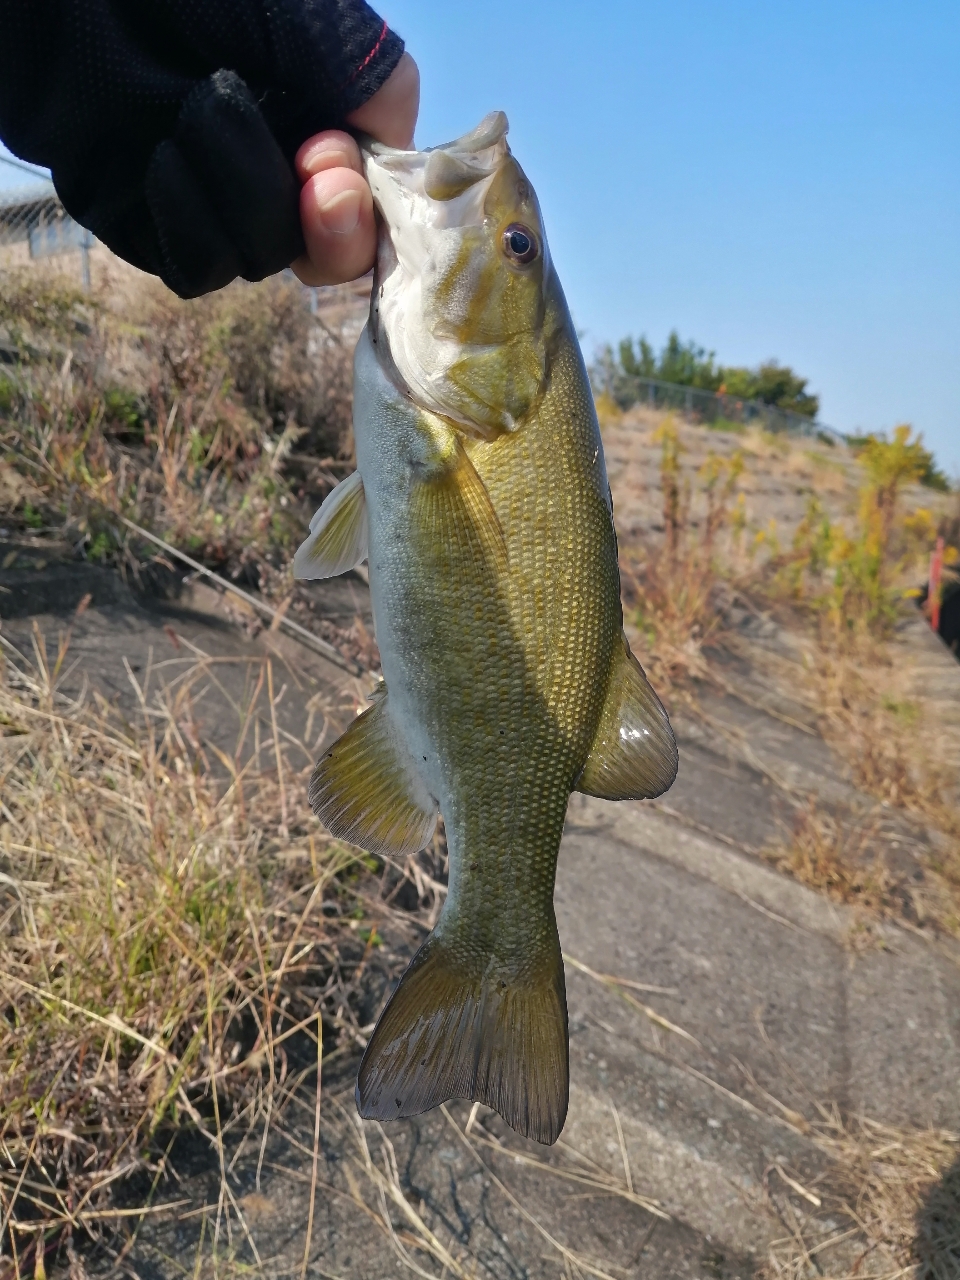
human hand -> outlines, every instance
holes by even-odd
[[[389,142],[409,145],[417,110],[417,72],[411,59],[402,59],[402,42],[365,0],[118,0],[85,5],[74,0],[0,0],[0,135],[16,154],[51,169],[59,197],[70,214],[119,256],[160,278],[181,297],[192,298],[223,287],[238,276],[254,282],[285,268],[307,249],[304,265],[309,280],[344,280],[371,265],[374,239],[372,205],[361,175],[359,153],[345,135],[320,134],[330,124],[361,128]],[[298,174],[291,162],[305,137],[313,144]],[[301,220],[300,193],[306,181],[306,217]]]
[[[310,138],[300,147],[295,159],[296,173],[303,185],[300,195],[300,216],[306,252],[291,265],[301,281],[309,285],[341,283],[362,276],[373,266],[376,250],[376,230],[372,195],[365,178],[358,144],[347,132],[329,129]],[[411,146],[419,107],[419,73],[415,60],[406,52],[382,87],[363,105],[346,117],[347,123],[391,147],[406,148]]]

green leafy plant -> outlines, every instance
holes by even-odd
[[[44,524],[44,519],[42,513],[27,500],[24,502],[21,514],[23,521],[29,528],[36,529],[42,528]]]
[[[882,456],[883,446],[890,445],[904,451],[904,459],[909,458],[911,478],[936,491],[950,492],[950,483],[945,473],[937,466],[933,453],[924,446],[922,432],[913,439],[909,439],[912,429],[907,423],[894,428],[892,439],[884,433],[861,434],[848,437],[849,444],[868,467],[875,464],[870,460]],[[901,435],[907,443],[896,444]]]
[[[858,454],[867,481],[861,489],[855,523],[852,530],[829,518],[816,494],[810,497],[806,514],[795,532],[792,550],[776,564],[775,578],[796,601],[806,603],[828,623],[836,637],[884,636],[896,618],[898,597],[896,580],[908,561],[923,557],[935,537],[935,525],[928,511],[919,510],[902,519],[900,515],[900,500],[904,486],[921,478],[929,455],[909,425],[898,426],[889,439],[881,435],[865,437]]]

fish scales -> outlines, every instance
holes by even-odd
[[[371,314],[355,357],[354,419],[358,470],[325,501],[294,564],[301,577],[322,577],[366,558],[386,690],[319,762],[310,788],[313,806],[332,831],[375,852],[401,854],[423,846],[442,812],[449,851],[449,890],[438,921],[381,1016],[360,1067],[357,1095],[361,1113],[383,1119],[415,1114],[452,1097],[474,1098],[495,1107],[512,1126],[542,1141],[555,1141],[564,1123],[568,1088],[566,1006],[553,899],[556,863],[569,794],[576,788],[614,799],[659,795],[676,775],[676,747],[667,718],[623,637],[615,532],[600,433],[579,345],[546,245],[535,197],[505,143],[506,119],[496,112],[462,140],[426,154],[365,147],[367,172],[383,222]]]

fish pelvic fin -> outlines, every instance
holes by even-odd
[[[615,650],[606,699],[597,733],[586,764],[576,784],[576,789],[582,793],[610,800],[654,798],[669,789],[676,777],[678,766],[678,751],[674,735],[664,708],[630,649],[623,632]]]
[[[327,496],[311,521],[310,535],[297,551],[293,563],[294,577],[300,579],[321,579],[336,576],[358,566],[368,555],[368,532],[365,493],[360,473],[355,471],[335,487]]]
[[[412,485],[411,500],[414,521],[433,553],[449,561],[454,570],[471,565],[481,578],[495,578],[506,573],[509,566],[508,551],[503,529],[487,489],[462,442],[454,431],[446,431],[441,445],[445,456]]]
[[[419,776],[413,758],[389,712],[389,694],[381,694],[373,706],[357,717],[343,735],[324,752],[312,775],[308,797],[315,813],[333,835],[375,854],[398,856],[415,853],[429,842],[437,821],[437,805]]]
[[[450,944],[442,934],[431,934],[419,950],[380,1017],[361,1062],[355,1091],[359,1115],[384,1121],[417,1115],[451,1099],[472,1099],[494,1108],[515,1131],[547,1145],[558,1139],[566,1117],[569,1090],[568,1035],[563,966],[554,921],[551,946],[539,966],[519,977],[498,966],[496,960]]]

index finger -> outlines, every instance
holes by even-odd
[[[404,149],[411,148],[419,107],[420,85],[419,69],[413,58],[405,52],[387,80],[369,100],[346,117],[347,123],[388,146]]]

